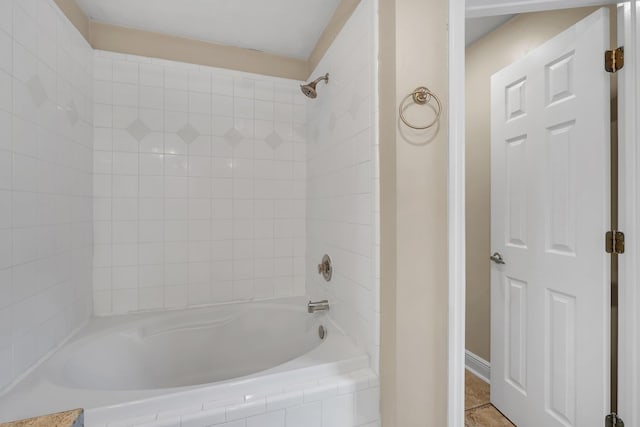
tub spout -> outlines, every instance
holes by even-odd
[[[329,310],[329,305],[328,300],[321,300],[323,301],[318,301],[314,302],[310,301],[308,303],[308,312],[310,313],[314,313],[318,311],[324,311]]]

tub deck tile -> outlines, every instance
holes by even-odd
[[[109,427],[129,427],[133,425],[138,425],[156,421],[156,415],[155,414],[151,415],[147,415],[134,418],[130,418],[126,420],[122,421],[109,422],[106,426]]]
[[[338,386],[335,384],[324,384],[318,385],[312,388],[303,390],[304,400],[305,403],[321,400],[338,395]]]
[[[205,425],[209,425],[226,422],[226,413],[225,408],[216,408],[216,409],[194,413],[186,416],[181,417],[181,427],[201,427]]]
[[[274,411],[276,410],[294,406],[301,405],[303,402],[304,395],[302,391],[293,391],[279,394],[267,397],[267,411]]]
[[[236,405],[241,404],[245,402],[245,398],[239,395],[238,396],[230,398],[223,399],[219,399],[207,401],[203,403],[203,410],[206,410],[216,408],[223,408],[227,406]]]
[[[227,406],[226,410],[226,414],[227,420],[235,420],[249,417],[250,416],[257,415],[266,412],[266,398],[262,398],[254,401],[232,406]]]

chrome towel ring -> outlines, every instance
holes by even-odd
[[[428,129],[437,123],[441,114],[442,106],[441,102],[437,96],[427,88],[423,86],[420,86],[404,98],[399,107],[399,114],[402,121],[408,126],[413,129],[420,130]],[[419,105],[424,105],[428,103],[433,99],[436,101],[436,116],[432,122],[424,126],[418,126],[410,124],[403,114],[407,107],[405,104],[411,97],[415,103]]]

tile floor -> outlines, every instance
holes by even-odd
[[[467,371],[465,377],[465,427],[516,427],[512,423],[499,412],[490,402],[490,390],[489,385],[479,378],[471,373]]]

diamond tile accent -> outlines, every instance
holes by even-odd
[[[279,146],[284,142],[280,135],[275,131],[273,131],[265,138],[265,142],[273,149],[275,149]]]
[[[127,131],[139,142],[148,135],[151,131],[146,124],[139,119],[136,119],[127,127]]]
[[[79,114],[76,106],[74,101],[72,100],[71,100],[68,105],[66,109],[67,118],[72,125],[75,125],[79,120]]]
[[[243,139],[243,135],[236,129],[234,128],[230,128],[224,135],[225,140],[231,145],[234,146],[239,143]]]
[[[360,108],[361,102],[362,104],[362,99],[356,94],[354,94],[349,108],[348,111],[352,117],[354,119],[355,119],[357,115]]]
[[[36,106],[40,107],[48,98],[47,94],[43,85],[39,77],[38,76],[34,76],[26,83],[33,101]]]
[[[188,123],[178,131],[177,134],[185,143],[189,144],[199,137],[200,133],[189,123]]]
[[[328,124],[328,126],[327,126],[330,131],[333,132],[335,128],[337,120],[337,117],[335,113],[331,113]]]

